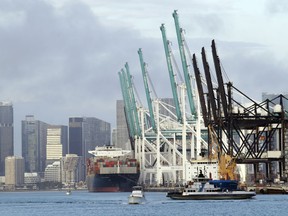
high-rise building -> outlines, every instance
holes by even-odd
[[[110,123],[104,121],[93,117],[69,117],[69,146],[68,148],[69,154],[75,154],[79,156],[83,156],[84,161],[91,156],[88,152],[90,150],[94,150],[96,146],[110,145],[111,141],[111,128]]]
[[[0,102],[0,176],[4,176],[5,172],[5,157],[14,155],[14,151],[13,130],[13,108],[12,103],[8,102]]]
[[[5,185],[10,189],[15,189],[15,187],[24,185],[24,161],[23,157],[9,156],[5,158]]]
[[[47,128],[47,136],[46,155],[46,165],[51,164],[56,161],[59,161],[62,156],[65,156],[68,152],[68,128],[67,126],[57,125],[49,125]]]
[[[117,138],[117,129],[115,128],[112,129],[111,140],[111,144],[112,146],[116,146],[117,142],[116,144]]]
[[[24,157],[25,163],[25,172],[38,172],[42,177],[45,170],[46,164],[46,152],[47,134],[47,130],[48,124],[44,122],[35,119],[33,115],[27,115],[25,119],[26,120],[22,120],[22,157]]]
[[[116,103],[116,123],[117,127],[116,132],[116,145],[114,146],[127,150],[131,150],[131,145],[130,143],[128,129],[126,120],[125,116],[124,107],[124,101],[122,100],[117,100]]]

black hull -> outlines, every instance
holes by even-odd
[[[135,174],[102,174],[88,175],[87,177],[87,181],[88,191],[91,192],[131,192],[133,186],[137,185],[137,184],[139,177],[139,173]]]
[[[173,193],[168,193],[167,196],[168,197],[175,200],[234,200],[245,199],[249,199],[253,198],[256,194],[253,192],[235,192],[237,193],[232,192],[208,193],[205,192],[192,194],[190,195],[181,195],[183,194],[179,192],[175,192]]]

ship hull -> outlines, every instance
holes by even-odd
[[[131,192],[133,186],[137,185],[137,184],[139,177],[139,173],[133,174],[125,174],[121,173],[123,174],[92,174],[87,176],[87,181],[88,191],[91,192]]]
[[[182,193],[173,193],[167,194],[167,197],[170,197],[171,199],[180,200],[230,200],[245,199],[249,199],[255,196],[257,194],[254,192],[238,191],[234,191],[232,192],[198,192],[192,193],[188,195],[182,195]]]

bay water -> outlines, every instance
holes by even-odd
[[[146,202],[139,205],[128,205],[128,199],[129,193],[120,192],[118,193],[90,193],[86,191],[72,191],[72,195],[66,195],[65,191],[38,191],[36,192],[0,192],[0,216],[77,216],[111,216],[136,216],[145,215],[149,216],[158,215],[163,215],[167,216],[172,215],[176,216],[205,215],[214,216],[212,215],[239,216],[249,215],[273,216],[288,215],[288,195],[257,195],[255,198],[247,200],[225,200],[221,201],[215,200],[186,200],[182,201],[172,200],[166,197],[166,193],[160,192],[145,192]]]

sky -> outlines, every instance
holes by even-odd
[[[212,69],[211,41],[215,39],[218,52],[226,79],[243,92],[256,100],[261,100],[261,92],[276,93],[287,93],[288,57],[287,39],[288,35],[288,0],[240,0],[189,0],[144,0],[30,0],[0,0],[0,101],[9,101],[13,103],[14,111],[14,137],[15,155],[21,155],[21,120],[24,120],[26,115],[34,115],[37,120],[56,125],[68,125],[68,118],[74,116],[95,117],[111,123],[112,128],[116,128],[116,100],[122,99],[122,95],[118,73],[124,66],[127,61],[141,102],[145,106],[145,94],[139,59],[137,52],[140,47],[143,52],[144,60],[148,65],[148,72],[158,97],[172,97],[168,73],[160,28],[161,24],[165,24],[166,32],[176,59],[180,58],[172,13],[177,10],[181,27],[185,30],[185,38],[191,53],[195,53],[200,64],[201,48],[205,47],[208,60]],[[199,66],[202,74],[203,69]]]

